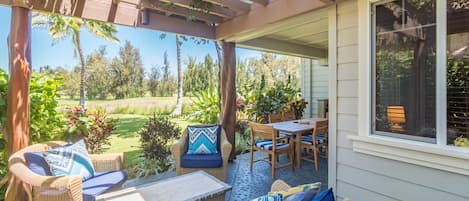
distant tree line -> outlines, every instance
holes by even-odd
[[[177,92],[177,78],[175,75],[174,68],[169,61],[167,52],[163,53],[163,66],[153,65],[147,72],[143,67],[140,51],[127,40],[124,45],[120,49],[118,55],[112,58],[107,56],[106,47],[103,46],[86,56],[85,62],[86,72],[85,78],[86,96],[87,100],[104,99],[120,99],[146,96],[161,97],[175,96]],[[272,86],[276,83],[283,82],[290,78],[293,85],[299,86],[299,59],[294,57],[284,56],[280,56],[273,54],[263,53],[260,58],[251,58],[244,60],[238,59],[237,64],[237,87],[240,88],[260,82],[262,76],[264,76],[267,86]],[[184,96],[195,96],[198,92],[210,89],[217,90],[218,86],[219,67],[218,62],[211,55],[207,54],[202,61],[198,62],[194,57],[189,57],[184,61],[183,82],[183,88]],[[81,70],[79,66],[69,70],[61,67],[52,69],[48,66],[40,67],[40,71],[60,75],[63,79],[63,85],[59,91],[62,95],[71,99],[75,99],[79,97],[80,87],[80,74]]]

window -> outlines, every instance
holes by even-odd
[[[372,63],[373,88],[372,93],[372,132],[376,135],[383,135],[432,143],[436,143],[440,139],[451,145],[463,145],[466,139],[469,147],[469,0],[447,0],[446,6],[437,5],[437,0],[418,1],[414,0],[391,0],[374,4],[372,15],[373,24]],[[447,21],[437,24],[436,19],[438,9],[446,9],[446,17]],[[438,56],[442,59],[445,55],[438,54],[438,48],[443,48],[446,53],[446,65],[437,65]],[[446,131],[437,128],[437,119],[446,120]],[[446,89],[445,93],[437,89],[437,83],[446,83]],[[437,76],[437,70],[445,68],[446,76]],[[436,31],[440,27],[446,28],[446,37]],[[446,100],[446,104],[438,106],[436,100]],[[442,107],[444,112],[440,112]]]
[[[447,135],[447,144],[455,144],[460,146],[464,144],[464,139],[469,139],[469,1],[453,0],[454,1],[449,1],[447,11],[447,36],[446,40],[447,64]]]
[[[389,135],[424,141],[435,142],[436,136],[436,98],[435,94],[436,76],[436,46],[435,1],[398,0],[374,5],[374,51],[374,115],[373,129],[376,134]]]

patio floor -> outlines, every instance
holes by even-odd
[[[247,201],[266,194],[270,191],[270,187],[274,180],[271,179],[271,168],[270,164],[263,162],[258,162],[254,164],[252,173],[249,170],[249,153],[246,154],[238,155],[236,160],[232,163],[230,163],[228,168],[227,183],[233,186],[232,190],[226,194],[226,201]],[[316,173],[314,169],[314,164],[303,160],[302,167],[299,169],[295,168],[295,171],[292,172],[290,168],[277,169],[276,174],[276,179],[281,179],[293,186],[320,181],[322,184],[322,189],[327,189],[327,160],[320,158],[319,161],[319,169]],[[158,176],[130,180],[124,184],[124,187],[128,187],[152,182],[175,176],[175,172],[171,171]],[[255,153],[255,158],[260,158],[265,157],[268,155],[258,152]],[[279,160],[281,163],[287,160],[286,156],[281,156]]]

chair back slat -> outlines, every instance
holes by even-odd
[[[283,118],[281,114],[269,114],[269,123],[274,123],[283,121]]]
[[[265,139],[272,140],[276,138],[276,131],[272,125],[268,125],[256,123],[251,122],[249,125],[251,128],[251,139],[255,139],[255,137],[259,137]]]
[[[296,116],[294,112],[290,111],[286,112],[283,112],[283,121],[288,121],[297,119],[296,118]]]
[[[328,120],[322,120],[320,121],[316,121],[313,133],[313,139],[316,140],[316,136],[321,134],[322,135],[327,139],[328,135]]]

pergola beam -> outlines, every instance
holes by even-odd
[[[10,84],[8,85],[7,108],[7,152],[9,156],[25,147],[29,146],[30,142],[29,129],[29,84],[31,73],[31,13],[28,8],[24,8],[25,4],[15,4],[12,8],[9,40],[10,58],[9,56],[10,70]],[[23,200],[28,200],[24,190],[25,186],[22,181],[10,174],[8,189],[6,193],[6,201]]]
[[[254,3],[255,3],[259,4],[263,6],[267,6],[269,4],[269,0],[248,0],[250,1]]]
[[[209,9],[211,14],[212,14],[227,18],[231,18],[236,16],[236,12],[234,11],[219,5],[214,4],[213,3]],[[185,7],[187,8],[194,9],[194,7],[192,5],[192,0],[161,0],[164,2],[173,3],[179,6]]]
[[[222,41],[221,43],[222,51],[222,62],[220,82],[221,83],[222,113],[221,125],[222,125],[226,133],[228,141],[232,144],[232,150],[229,159],[232,160],[234,159],[236,154],[235,147],[236,143],[235,139],[236,121],[236,56],[236,47],[234,43],[230,43]]]
[[[194,13],[194,17],[202,21],[204,21],[208,23],[221,23],[224,21],[222,17],[203,12],[199,12],[185,7],[181,7],[176,5],[172,6],[168,6],[163,3],[159,1],[155,1],[151,2],[150,0],[142,0],[141,5],[145,8],[156,10],[166,13],[170,13],[170,15],[174,14],[185,17],[189,13]]]
[[[215,27],[204,24],[206,23],[188,21],[183,19],[179,19],[171,17],[150,12],[149,17],[149,24],[141,24],[140,21],[137,25],[137,27],[160,31],[173,33],[192,36],[208,39],[215,39]]]
[[[216,32],[217,40],[238,41],[232,39],[238,36],[248,34],[253,31],[260,30],[271,25],[279,22],[288,18],[323,8],[330,4],[325,3],[320,0],[279,0],[270,2],[267,6],[260,6],[251,9],[249,13],[236,17],[218,26]]]
[[[226,6],[240,13],[244,13],[249,11],[251,7],[251,5],[247,3],[243,2],[239,0],[205,0],[208,2],[219,5],[224,6]]]
[[[161,15],[154,13],[150,14],[149,24],[143,25],[139,19],[141,10],[140,0],[122,0],[113,2],[112,0],[105,1],[99,0],[50,0],[48,1],[29,1],[27,7],[37,11],[48,12],[94,20],[108,22],[116,24],[134,27],[139,27],[178,34],[187,35],[208,39],[215,39],[215,28],[199,21],[189,21],[185,19]],[[12,6],[12,0],[0,0],[0,4],[10,6]],[[113,6],[114,4],[118,6]]]
[[[244,48],[257,50],[270,52],[284,54],[301,57],[314,58],[327,58],[327,50],[312,47],[288,42],[280,40],[269,38],[263,37],[236,44],[238,47],[242,47]]]

